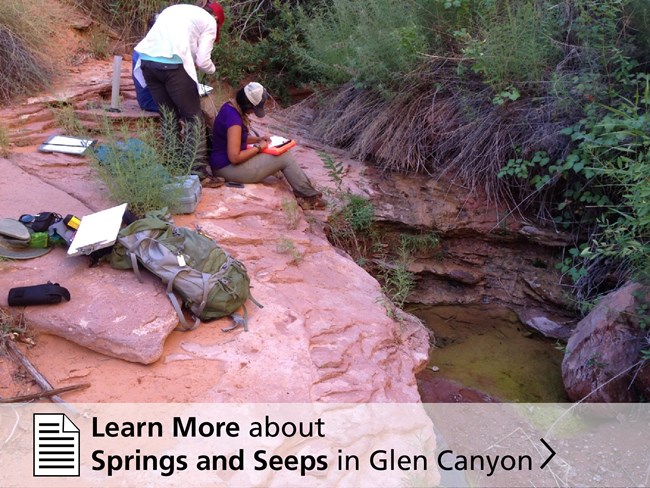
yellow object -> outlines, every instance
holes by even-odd
[[[73,229],[78,230],[80,223],[80,219],[72,215],[68,215],[64,221],[64,222],[67,226]]]

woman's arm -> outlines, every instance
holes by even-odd
[[[270,142],[270,138],[266,136],[265,137],[259,136],[260,137],[256,136],[249,135],[247,139],[247,144],[262,143],[264,140],[268,145]]]
[[[256,146],[242,150],[240,149],[242,128],[238,125],[233,125],[227,129],[227,153],[229,161],[233,164],[239,164],[248,160],[259,153],[268,146],[268,142],[262,138]],[[250,142],[251,137],[249,136],[246,142]]]

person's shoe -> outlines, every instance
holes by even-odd
[[[216,176],[207,176],[201,180],[201,183],[202,187],[207,188],[218,188],[224,185],[226,180],[222,177]]]
[[[321,194],[310,197],[297,197],[298,203],[304,210],[314,210],[323,209],[327,208],[327,202],[323,198]]]

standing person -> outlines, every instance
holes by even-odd
[[[311,208],[323,208],[326,204],[322,199],[322,194],[314,188],[289,151],[276,155],[261,153],[269,144],[268,138],[251,135],[249,115],[253,113],[260,118],[265,116],[264,105],[269,95],[261,84],[252,82],[237,91],[235,98],[224,103],[215,119],[212,136],[213,147],[210,162],[213,174],[223,177],[227,181],[242,183],[256,183],[281,170],[300,202]]]
[[[201,110],[197,69],[210,75],[217,70],[211,59],[211,54],[214,43],[219,41],[220,32],[225,19],[222,7],[216,2],[208,2],[203,6],[184,4],[172,5],[161,12],[145,37],[135,48],[140,58],[140,66],[136,66],[134,74],[142,86],[148,88],[158,107],[170,109],[185,125],[185,133],[189,135],[203,133],[192,129],[192,125],[201,123]]]

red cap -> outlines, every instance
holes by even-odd
[[[219,42],[221,30],[221,28],[225,20],[225,17],[223,9],[219,3],[215,2],[211,2],[206,6],[211,9],[214,15],[217,20],[217,24],[218,26],[217,31],[216,42]]]

